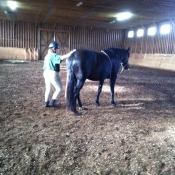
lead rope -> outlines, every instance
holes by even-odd
[[[112,67],[112,63],[110,58],[107,53],[105,53],[102,49],[101,51],[102,53],[106,55],[109,60],[110,64],[110,84],[111,82],[111,75]]]
[[[124,69],[128,64],[127,63],[124,67],[122,62],[121,64],[120,62],[122,69],[120,72],[120,75],[122,73]]]
[[[127,65],[123,66],[123,63],[120,63],[122,68],[120,72],[121,75],[122,71],[123,73],[124,67]]]

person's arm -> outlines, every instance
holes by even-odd
[[[62,60],[68,57],[74,52],[77,50],[75,49],[73,50],[68,53],[64,55],[61,55],[60,58]]]

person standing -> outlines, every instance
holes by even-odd
[[[63,55],[61,55],[59,54],[60,48],[59,44],[54,41],[49,44],[48,50],[48,54],[45,56],[44,61],[43,70],[44,70],[43,74],[45,81],[45,107],[58,107],[58,104],[57,106],[56,101],[60,94],[62,90],[62,85],[61,80],[59,76],[60,66],[61,61],[66,58],[70,56],[75,50],[72,51],[67,54]],[[52,88],[53,86],[55,89],[55,91],[53,95],[52,94],[52,98],[50,101],[50,95]]]

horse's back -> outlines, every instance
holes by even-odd
[[[70,69],[70,68],[73,69],[74,74],[78,77],[82,79],[86,79],[89,76],[93,69],[96,64],[96,52],[94,52],[90,50],[83,49],[79,49],[77,50],[71,54],[71,55],[66,61],[67,68]]]
[[[70,55],[70,57],[68,57],[67,61],[67,65],[68,67],[70,63],[74,64],[85,65],[90,63],[94,63],[96,55],[96,53],[92,51],[84,49],[79,49],[77,50]]]
[[[110,61],[107,56],[100,52],[100,53],[94,51],[83,49],[79,49],[77,50],[71,54],[71,55],[67,60],[67,67],[69,68],[71,67],[74,71],[75,75],[76,75],[84,79],[88,79],[96,81],[107,78],[110,68]]]

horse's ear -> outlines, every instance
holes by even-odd
[[[130,47],[126,50],[129,52],[130,51]]]

